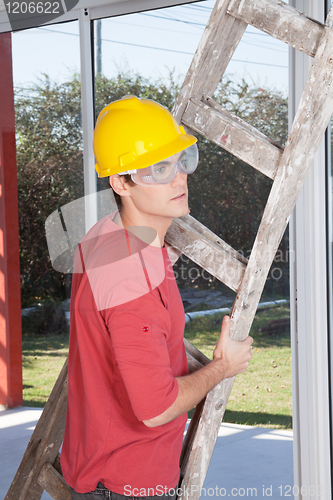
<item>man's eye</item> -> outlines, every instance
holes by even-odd
[[[155,171],[156,173],[160,174],[164,172],[165,170],[165,166],[160,166],[162,167],[158,167]]]

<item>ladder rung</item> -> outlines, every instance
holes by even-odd
[[[58,471],[58,473],[62,475],[62,472],[60,460],[60,454],[59,451],[53,463],[53,467]]]
[[[197,360],[188,352],[186,352],[188,365],[188,372],[189,374],[193,373],[197,371],[203,367],[203,365]]]
[[[188,370],[189,374],[194,372],[206,365],[210,362],[210,359],[207,357],[200,351],[195,347],[185,338],[184,339],[184,343],[186,350],[187,357],[188,363]]]
[[[319,22],[308,17],[291,6],[280,0],[257,0],[253,1],[235,0],[231,0],[227,10],[227,13],[236,18],[259,29],[268,34],[313,57],[316,53],[322,36],[326,27]]]
[[[38,482],[51,497],[55,500],[71,500],[71,495],[69,487],[66,483],[64,479],[54,467],[50,463],[46,463],[42,468],[38,478]]]
[[[187,352],[191,354],[191,356],[201,363],[201,365],[204,365],[208,364],[211,360],[204,354],[192,344],[185,338],[184,339],[184,344]]]
[[[279,145],[240,118],[234,115],[219,105],[210,97],[203,96],[202,101],[194,98],[190,100],[182,118],[182,122],[189,127],[203,135],[207,138],[255,168],[270,178],[274,180],[278,164],[281,158],[283,150]]]
[[[207,239],[213,242],[218,244],[219,248],[223,248],[226,252],[241,262],[246,265],[249,260],[246,258],[225,242],[220,238],[215,235],[214,233],[193,217],[189,215],[185,215],[178,219],[175,220],[182,221],[191,226],[192,229],[198,234],[202,235]]]
[[[166,241],[180,250],[188,257],[233,290],[237,291],[246,268],[247,259],[245,258],[212,232],[189,215],[182,216],[184,217],[174,219],[166,234]]]

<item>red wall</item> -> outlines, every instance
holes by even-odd
[[[23,404],[22,395],[22,345],[21,322],[20,277],[19,258],[18,213],[17,176],[15,138],[14,95],[13,91],[11,33],[0,34],[0,404],[12,408]]]

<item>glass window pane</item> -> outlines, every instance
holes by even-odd
[[[214,4],[213,0],[197,3],[114,17],[95,22],[96,116],[104,105],[127,94],[132,94],[152,98],[171,109],[179,88],[190,64]],[[200,162],[197,171],[188,178],[190,213],[248,258],[254,241],[271,185],[271,180],[226,152],[198,135],[199,139]],[[219,103],[257,128],[283,146],[286,138],[288,128],[287,107],[288,73],[288,46],[249,25],[231,60],[214,97]],[[289,298],[288,237],[286,233],[270,272],[264,294],[264,299]],[[193,264],[196,270],[184,278],[178,278],[179,286],[210,289],[218,287],[226,296],[223,300],[229,303],[235,295],[207,273],[203,276],[197,265]],[[108,185],[107,179],[98,179],[99,189],[105,189]],[[179,263],[175,268],[180,275]],[[187,259],[183,264],[188,267]]]
[[[16,117],[17,160],[18,170],[20,245],[22,292],[22,301],[23,307],[49,302],[61,303],[70,296],[71,275],[56,271],[50,261],[45,232],[45,221],[55,211],[60,211],[63,206],[83,195],[81,104],[79,68],[79,44],[78,21],[69,23],[37,28],[13,33],[13,65]],[[48,328],[58,329],[56,322]]]
[[[129,94],[151,98],[171,109],[180,86],[190,64],[214,4],[213,0],[106,19],[95,22],[95,94],[96,116],[106,104]],[[200,159],[198,169],[188,177],[190,214],[248,258],[255,238],[272,182],[271,180],[198,134]],[[248,27],[214,96],[215,100],[283,146],[286,140],[288,125],[288,46],[252,27]],[[267,311],[258,312],[252,331],[256,334],[257,351],[275,358],[279,350],[289,360],[283,367],[279,367],[272,379],[276,391],[284,394],[279,409],[268,387],[263,387],[262,381],[237,377],[225,419],[233,422],[276,426],[282,428],[291,428],[291,376],[289,310],[289,246],[287,230],[268,276],[262,300],[269,303]],[[210,309],[231,307],[235,294],[212,276],[182,254],[174,269],[186,312],[190,313]],[[210,323],[208,315],[202,319],[202,324],[187,328],[185,335],[210,355],[220,328],[221,316]],[[255,402],[250,416],[245,412],[248,397]],[[99,179],[99,189],[108,188],[108,178]],[[274,299],[283,299],[283,306],[276,308],[272,307]],[[284,455],[292,460],[291,441]],[[276,367],[269,366],[269,378]],[[199,340],[200,334],[205,331],[203,342]],[[262,367],[258,366],[253,369],[261,372]],[[248,389],[248,395],[240,398]],[[293,481],[291,476],[284,479]],[[268,323],[276,319],[276,324]],[[210,336],[207,342],[207,330]]]

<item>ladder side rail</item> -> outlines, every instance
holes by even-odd
[[[39,500],[43,492],[43,488],[38,482],[38,477],[42,468],[45,463],[53,463],[55,460],[63,439],[65,424],[67,405],[67,395],[68,391],[67,380],[67,361],[66,361],[45,406],[42,414],[31,437],[23,458],[4,500]]]
[[[251,25],[256,28],[280,40],[314,58],[324,32],[324,25],[317,21],[308,17],[294,8],[280,0],[256,0],[255,5],[251,2],[244,2],[240,0],[231,0],[227,10],[228,14]]]
[[[257,130],[253,127],[247,124],[242,120],[226,110],[219,106],[219,111],[196,99],[191,98],[182,118],[182,123],[194,130],[246,163],[255,168],[268,177],[274,179],[277,167],[281,158],[283,150],[281,147],[275,144],[263,134],[259,135]]]
[[[197,430],[200,420],[205,401],[205,397],[201,402],[199,402],[195,408],[190,421],[188,427],[186,434],[183,441],[182,449],[180,459],[180,484],[182,482],[188,461],[191,452],[192,446]]]
[[[172,110],[175,119],[180,123],[185,108],[190,97],[200,97],[204,93],[212,95],[221,79],[245,31],[247,24],[231,16],[227,15],[227,10],[230,0],[217,0],[189,68]]]
[[[331,84],[333,80],[333,35],[331,29],[325,28],[325,33],[318,50],[308,77],[284,152],[271,190],[243,280],[233,306],[231,316],[231,337],[240,341],[246,338],[249,332],[269,270],[270,266],[310,167],[333,112],[333,89]],[[232,387],[233,379],[226,379],[208,393],[192,446],[182,485],[181,497],[193,500],[199,499],[200,491],[204,481],[220,425]]]

